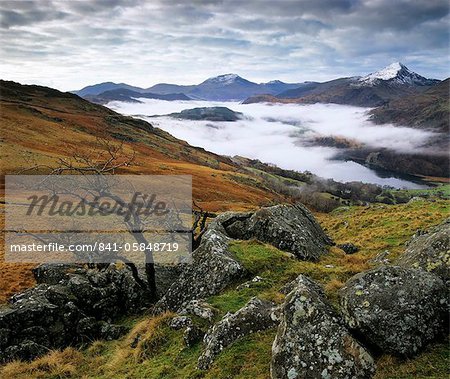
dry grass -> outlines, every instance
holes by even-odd
[[[342,243],[351,242],[360,248],[359,253],[352,255],[346,255],[344,259],[349,262],[358,265],[385,250],[391,251],[390,259],[394,260],[404,249],[405,244],[418,229],[425,229],[438,224],[450,215],[450,202],[443,200],[437,200],[433,202],[427,201],[418,201],[406,204],[396,205],[387,205],[375,204],[365,207],[353,207],[335,210],[330,214],[315,214],[324,229],[338,244]]]
[[[77,371],[79,366],[83,361],[83,354],[78,350],[70,347],[60,351],[53,351],[46,355],[33,361],[28,363],[17,361],[10,363],[2,368],[0,368],[0,377],[11,379],[47,378],[71,378]]]

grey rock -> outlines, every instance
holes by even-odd
[[[181,315],[191,315],[195,316],[211,321],[214,317],[216,310],[209,304],[200,298],[199,300],[192,300],[186,303],[175,312]]]
[[[4,328],[0,328],[0,350],[8,346],[11,333],[12,332],[8,329]]]
[[[109,341],[114,340],[119,338],[123,335],[128,331],[128,328],[124,326],[112,324],[104,321],[99,321],[98,324],[98,338],[100,339]]]
[[[203,236],[200,245],[192,254],[192,263],[187,266],[178,279],[169,289],[161,300],[154,306],[154,312],[159,313],[167,310],[176,311],[181,306],[189,301],[208,297],[217,294],[231,283],[241,278],[245,275],[245,270],[241,264],[237,261],[229,250],[229,245],[230,239],[222,233],[210,227]]]
[[[189,326],[192,326],[192,320],[190,317],[184,316],[177,316],[173,318],[172,318],[169,325],[172,329],[178,330]]]
[[[205,347],[198,361],[198,367],[201,369],[207,369],[211,365],[215,358],[223,349],[231,344],[238,339],[249,334],[276,326],[278,321],[276,311],[273,303],[256,298],[252,298],[245,306],[234,313],[225,315],[222,320],[213,326],[207,333],[204,338]]]
[[[349,327],[355,330],[371,344],[377,347],[384,352],[402,356],[411,356],[419,352],[427,343],[443,333],[447,318],[448,300],[446,287],[442,280],[436,276],[425,271],[392,266],[384,266],[358,274],[351,278],[340,291],[340,300],[342,312]]]
[[[187,347],[191,347],[198,342],[201,341],[205,333],[199,328],[195,325],[191,325],[187,327],[186,328],[183,334],[183,338],[184,342]]]
[[[386,265],[390,263],[389,256],[391,254],[390,251],[386,250],[382,252],[377,254],[375,257],[371,258],[368,262],[373,265],[375,266],[382,265]]]
[[[0,360],[11,359],[31,359],[34,353],[38,355],[49,350],[96,339],[108,339],[117,338],[125,332],[125,328],[109,323],[114,319],[120,316],[133,313],[149,304],[146,292],[137,285],[128,268],[120,269],[112,266],[103,271],[89,270],[78,268],[66,272],[57,279],[54,270],[64,270],[60,267],[46,268],[41,267],[39,272],[44,273],[39,278],[46,281],[58,284],[41,284],[11,297],[9,306],[0,309],[0,348],[3,352],[0,356]]]
[[[155,263],[155,268],[156,284],[159,297],[163,296],[174,282],[178,279],[182,272],[185,265],[180,264],[176,265],[170,264],[172,265],[166,264],[159,264]]]
[[[22,360],[29,361],[36,357],[47,353],[49,349],[33,341],[26,340],[16,345],[10,346],[6,348],[3,355],[2,360],[6,362],[11,361],[19,357]]]
[[[91,335],[93,339],[94,338],[98,335],[98,328],[97,319],[94,317],[84,317],[77,323],[76,330],[77,334],[81,340],[88,339]]]
[[[38,284],[46,283],[44,284],[56,284],[63,280],[68,278],[67,274],[73,270],[81,268],[81,265],[71,264],[41,264],[32,270],[35,279]]]
[[[260,241],[268,243],[282,250],[293,253],[299,259],[314,261],[327,252],[327,246],[333,244],[332,240],[325,234],[311,213],[302,204],[292,205],[284,204],[260,209],[253,213],[227,213],[215,222],[220,223],[230,237],[245,240],[254,238]]]
[[[325,298],[325,294],[321,285],[312,280],[308,277],[304,275],[299,275],[297,278],[283,286],[280,290],[281,293],[287,295],[291,292],[297,289],[297,287],[301,286],[305,286],[311,290],[314,290],[317,294],[323,298]]]
[[[271,379],[304,379],[316,378],[331,379],[350,379],[357,378],[366,379],[371,377],[375,368],[373,359],[366,349],[353,338],[344,325],[343,321],[324,297],[322,291],[318,291],[319,286],[306,277],[297,278],[297,286],[287,296],[281,312],[281,320],[272,348]]]
[[[443,223],[424,232],[418,233],[408,242],[406,250],[400,257],[396,263],[400,266],[414,268],[419,268],[437,275],[449,285],[450,283],[450,218],[443,222]]]

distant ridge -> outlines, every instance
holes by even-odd
[[[236,74],[231,73],[209,78],[197,85],[181,85],[165,83],[160,83],[146,89],[132,86],[124,83],[118,83],[107,82],[85,87],[80,90],[71,92],[90,100],[101,99],[120,100],[120,93],[116,91],[117,98],[113,98],[112,94],[109,91],[124,89],[133,91],[138,94],[167,95],[171,95],[165,100],[179,100],[178,95],[183,94],[189,99],[196,99],[216,101],[241,101],[251,96],[258,94],[270,94],[274,95],[283,91],[296,88],[302,84],[296,83],[285,83],[278,80],[274,80],[267,83],[255,83],[243,78]],[[108,90],[109,94],[105,94]]]

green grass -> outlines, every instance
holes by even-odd
[[[396,194],[404,194],[421,197],[429,197],[436,196],[445,199],[450,199],[450,184],[438,184],[438,186],[427,189],[419,189],[397,190],[390,190],[391,193]]]

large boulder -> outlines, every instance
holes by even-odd
[[[344,325],[343,321],[326,299],[316,283],[301,275],[295,282],[296,285],[287,296],[281,312],[281,319],[272,348],[271,379],[300,379],[321,378],[325,379],[356,378],[366,379],[371,377],[374,371],[374,360],[364,347],[355,340]]]
[[[230,284],[244,276],[245,270],[241,264],[237,261],[229,250],[229,245],[230,239],[219,231],[213,228],[209,228],[204,234],[200,246],[192,253],[192,262],[187,266],[179,277],[166,292],[166,293],[154,307],[154,312],[159,313],[167,310],[176,311],[185,304],[192,300],[202,299],[217,294]]]
[[[227,213],[221,216],[216,222],[216,224],[221,224],[227,235],[233,238],[246,240],[254,238],[260,241],[268,243],[278,248],[292,253],[300,259],[314,261],[327,252],[327,246],[333,244],[332,240],[326,235],[311,213],[301,204],[293,205],[283,204],[261,209],[253,213]]]
[[[425,271],[392,266],[383,266],[372,270],[358,274],[351,278],[340,291],[341,308],[348,326],[355,330],[374,346],[378,347],[381,351],[402,356],[412,356],[421,350],[428,342],[441,335],[446,324],[447,314],[447,294],[446,287],[442,280],[436,276]]]
[[[11,297],[9,306],[0,309],[0,360],[23,359],[31,359],[49,350],[96,339],[110,339],[117,338],[125,332],[126,328],[111,323],[114,319],[127,314],[134,313],[149,305],[147,292],[138,285],[128,268],[118,269],[113,265],[102,271],[57,265],[53,266],[40,266],[35,272],[41,283],[34,287]]]
[[[400,266],[414,268],[420,268],[437,275],[448,284],[450,284],[450,218],[443,222],[443,223],[424,232],[417,232],[408,243],[406,251],[402,254],[397,263]]]
[[[204,337],[205,347],[197,362],[200,369],[205,369],[209,368],[215,358],[223,349],[231,344],[238,339],[249,334],[276,326],[278,318],[276,310],[273,303],[256,298],[252,298],[245,306],[234,313],[225,315],[222,320],[213,326]]]

